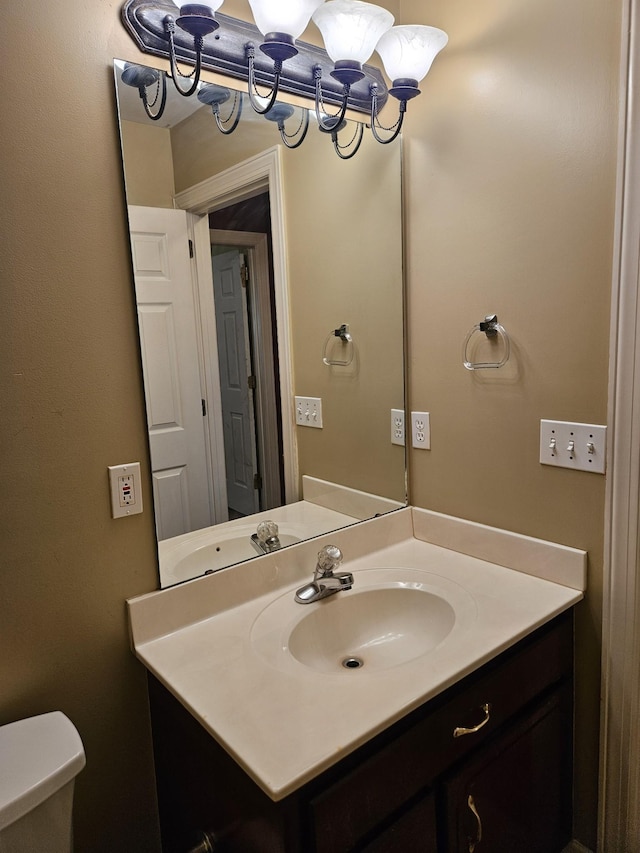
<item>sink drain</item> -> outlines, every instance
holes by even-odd
[[[357,657],[346,657],[342,662],[342,666],[346,668],[353,669],[360,668],[364,665],[364,661]]]

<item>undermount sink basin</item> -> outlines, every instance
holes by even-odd
[[[255,621],[252,630],[252,644],[255,651],[280,669],[297,664],[320,673],[375,672],[405,664],[428,654],[445,642],[453,630],[465,627],[475,618],[476,609],[474,600],[463,588],[443,577],[413,569],[369,569],[354,573],[354,584],[351,590],[339,592],[310,605],[296,604],[292,592],[280,597],[266,607]]]

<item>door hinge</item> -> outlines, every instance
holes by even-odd
[[[203,417],[206,417],[207,413],[206,400],[201,398],[202,412]]]
[[[255,375],[251,375],[247,377],[247,379],[248,389],[255,390],[257,386],[256,377]]]
[[[262,479],[259,473],[255,473],[254,476],[254,490],[258,490],[262,489]]]
[[[246,288],[249,280],[249,273],[248,268],[246,264],[242,264],[240,268],[241,274],[241,281],[242,287]]]
[[[190,238],[188,241],[189,252],[189,256],[192,260],[194,257],[194,247],[193,242]]]

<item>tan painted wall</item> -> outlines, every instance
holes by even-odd
[[[589,594],[577,618],[577,836],[594,849],[595,835],[604,487],[604,477],[542,466],[537,462],[540,418],[606,423],[608,332],[613,229],[620,3],[609,0],[570,0],[561,4],[551,1],[495,0],[473,14],[465,2],[401,0],[402,18],[439,26],[450,34],[450,41],[423,85],[424,96],[409,105],[406,135],[407,170],[410,405],[432,412],[432,450],[411,457],[411,498],[416,505],[589,550]],[[497,372],[468,373],[461,365],[461,351],[466,332],[489,312],[496,312],[514,341],[510,365]]]
[[[403,407],[402,322],[402,257],[400,159],[399,146],[379,146],[368,133],[354,160],[342,161],[335,153],[330,139],[312,124],[302,147],[282,154],[295,394],[323,398],[323,429],[297,428],[299,472],[401,501],[405,500],[404,449],[390,443],[390,408]],[[243,121],[230,140],[216,131],[209,110],[200,110],[171,130],[176,188],[179,192],[278,143],[278,129],[262,120]],[[323,346],[328,333],[347,322],[355,342],[355,358],[349,367],[328,367],[322,363]],[[340,359],[341,352],[332,348],[331,354]],[[346,129],[343,144],[351,137]]]
[[[76,785],[76,843],[78,853],[157,853],[159,846],[144,669],[134,660],[128,645],[124,599],[155,588],[157,573],[152,512],[119,521],[111,520],[106,466],[139,459],[148,472],[147,442],[138,349],[113,86],[112,58],[118,54],[137,58],[119,22],[118,4],[103,0],[79,4],[63,0],[51,7],[29,0],[18,5],[2,3],[0,18],[7,66],[18,70],[13,85],[3,88],[2,159],[0,362],[2,488],[0,492],[0,724],[53,709],[62,709],[77,726],[85,744],[87,764]],[[145,476],[145,498],[150,500],[150,482]]]
[[[128,204],[173,209],[174,185],[173,166],[170,129],[154,127],[131,121],[121,121],[122,148],[125,165]]]
[[[180,192],[277,144],[280,138],[276,126],[258,118],[242,122],[231,137],[226,137],[215,129],[214,120],[209,109],[201,109],[171,129],[171,138],[174,162],[176,192]],[[231,102],[221,107],[221,115],[226,118],[231,108]],[[242,109],[245,117],[251,109],[247,101]],[[208,144],[202,145],[202,139],[208,139]]]
[[[578,837],[593,845],[602,559],[603,478],[539,467],[537,460],[538,418],[551,417],[600,422],[605,421],[608,302],[612,237],[619,0],[493,1],[476,10],[456,0],[400,0],[403,19],[430,22],[447,29],[453,38],[424,86],[425,96],[409,106],[407,133],[411,402],[432,412],[433,451],[411,457],[413,501],[421,505],[590,550],[590,593],[578,619]],[[3,178],[0,339],[3,485],[1,499],[0,722],[59,707],[77,723],[87,748],[88,766],[78,780],[76,841],[79,853],[158,852],[144,674],[128,651],[123,600],[156,586],[152,513],[119,521],[110,520],[105,466],[139,458],[148,471],[141,379],[131,368],[138,354],[113,93],[111,57],[140,59],[118,21],[119,4],[104,0],[81,4],[64,0],[51,7],[29,0],[0,10],[8,67],[20,68],[19,86],[3,88]],[[488,311],[496,310],[514,338],[514,360],[502,374],[476,376],[462,370],[459,351],[467,329]]]
[[[404,449],[390,443],[390,409],[404,406],[401,336],[403,319],[400,300],[402,267],[401,203],[398,150],[389,151],[367,136],[354,160],[340,161],[325,136],[313,130],[296,157],[285,157],[285,186],[296,394],[323,399],[323,430],[299,427],[297,432],[300,472],[398,500],[405,500]],[[348,323],[354,340],[355,360],[347,367],[328,367],[322,363],[322,351],[327,335],[342,323]],[[340,358],[340,348],[330,351]]]

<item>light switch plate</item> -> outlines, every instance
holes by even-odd
[[[540,460],[542,464],[600,473],[604,473],[606,465],[606,426],[568,422],[541,420],[540,433]]]
[[[297,425],[318,428],[322,428],[323,424],[322,417],[322,399],[318,398],[295,396],[295,412]]]

